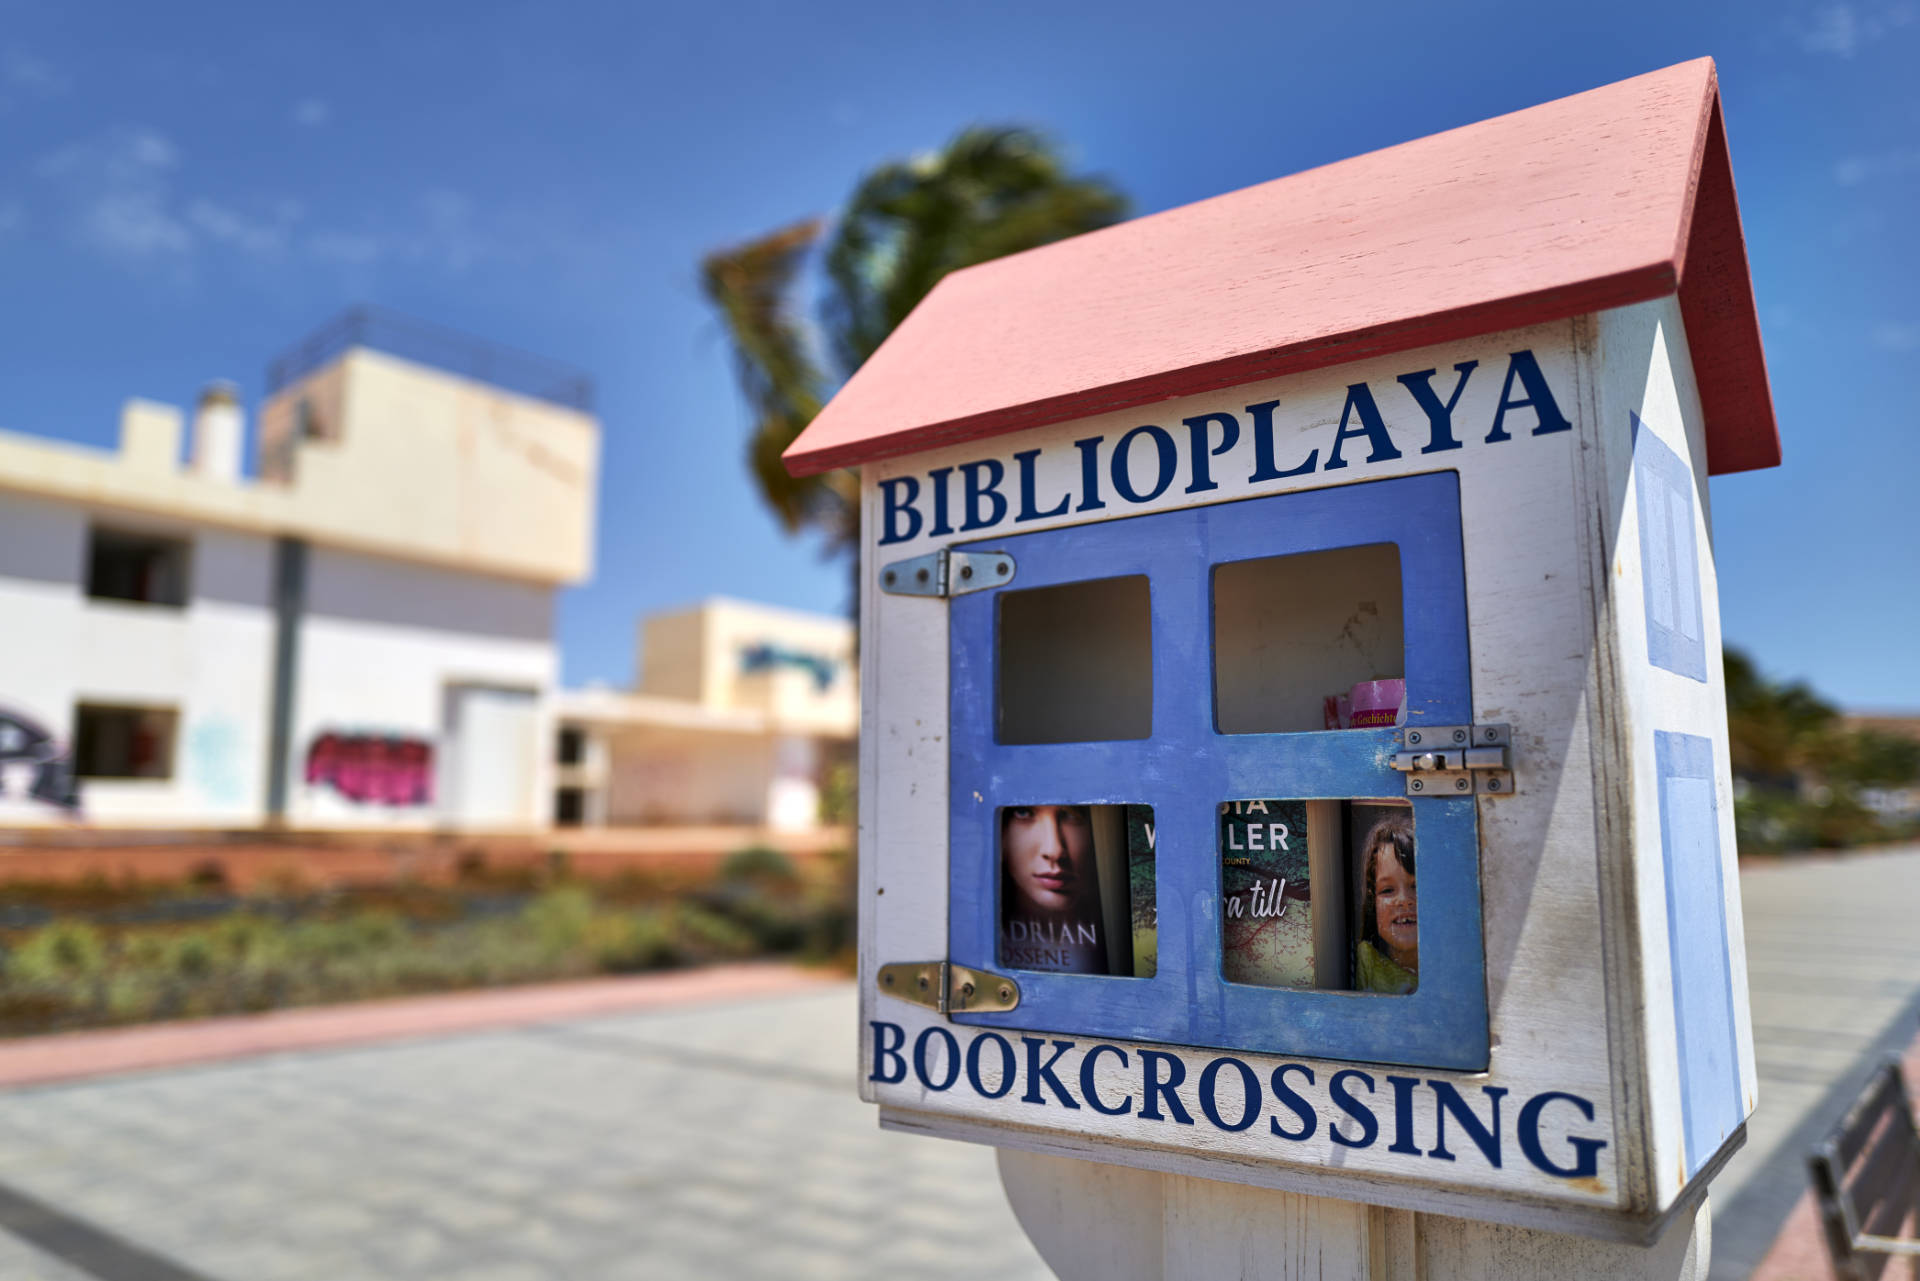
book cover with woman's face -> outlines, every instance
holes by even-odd
[[[1002,902],[1000,960],[1009,967],[1042,971],[1102,974],[1110,973],[1106,924],[1103,918],[1099,869],[1095,857],[1094,807],[1081,805],[1006,806],[1001,812]]]

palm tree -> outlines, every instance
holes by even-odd
[[[819,218],[796,223],[747,243],[711,253],[702,262],[702,289],[721,315],[733,348],[738,381],[754,417],[748,460],[763,496],[789,532],[818,529],[832,555],[850,551],[858,535],[857,480],[850,471],[796,479],[787,475],[779,456],[813,418],[833,389],[863,363],[938,281],[952,271],[1109,225],[1126,215],[1127,199],[1104,178],[1072,175],[1052,145],[1032,131],[1015,127],[967,128],[938,153],[880,166],[860,181],[826,243],[819,325],[808,325],[795,300],[806,267],[827,228]]]

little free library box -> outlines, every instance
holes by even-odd
[[[859,466],[862,479],[860,891],[861,1089],[890,1128],[1614,1240],[1649,1241],[1741,1142],[1755,1096],[1707,476],[1776,465],[1780,455],[1712,63],[1704,59],[954,273],[934,290],[786,452],[795,473]]]

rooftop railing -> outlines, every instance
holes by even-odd
[[[365,347],[488,384],[504,390],[584,412],[591,412],[594,386],[587,374],[561,363],[372,306],[357,306],[339,315],[269,363],[266,391],[271,396],[353,347]]]

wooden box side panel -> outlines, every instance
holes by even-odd
[[[1618,656],[1619,692],[1615,729],[1630,772],[1630,871],[1646,1074],[1646,1107],[1656,1200],[1669,1205],[1737,1135],[1754,1106],[1756,1077],[1738,877],[1721,634],[1706,470],[1705,429],[1678,304],[1666,299],[1608,312],[1598,318],[1599,441],[1605,464],[1613,648]]]
[[[1476,1189],[1536,1205],[1641,1212],[1639,1130],[1615,1124],[1616,1047],[1609,1035],[1589,701],[1595,635],[1593,531],[1575,501],[1590,396],[1574,321],[1478,338],[875,464],[864,475],[861,1000],[861,1094],[932,1124],[999,1125],[1094,1143],[1119,1164],[1152,1152],[1182,1152],[1223,1179],[1250,1181],[1249,1168],[1339,1171],[1349,1186],[1394,1187],[1399,1204],[1418,1204],[1419,1189]],[[947,945],[947,607],[940,601],[881,592],[883,566],[955,543],[1241,498],[1443,470],[1459,473],[1475,720],[1512,724],[1518,794],[1478,801],[1492,1059],[1488,1073],[1452,1073],[1194,1050],[1077,1035],[1008,1034],[1001,1046],[924,1008],[876,994],[873,973],[883,963],[940,959]],[[1460,1093],[1484,1120],[1499,1106],[1502,1128],[1495,1163],[1448,1117],[1443,1150],[1435,1080]],[[1184,1122],[1168,1104],[1149,1108],[1142,1071],[1152,1053],[1179,1058]],[[1133,435],[1126,472],[1136,503],[1115,493],[1112,452],[1146,424],[1173,442],[1175,472],[1158,476],[1156,437]],[[1261,1111],[1243,1129],[1242,1073],[1219,1058],[1236,1057],[1260,1085]],[[967,466],[982,483],[999,472],[999,519],[985,499],[968,509]],[[1344,1089],[1380,1126],[1375,1134],[1329,1089],[1333,1077],[1356,1067]],[[1295,1112],[1272,1085],[1280,1070],[1306,1110]],[[1088,452],[1104,506],[1087,510]],[[902,515],[908,480],[917,496],[917,523]],[[944,528],[931,495],[937,483],[947,486]],[[1268,470],[1293,474],[1255,483],[1264,450]],[[1231,415],[1238,438],[1228,446],[1220,419]],[[1016,1071],[1005,1094],[1000,1069],[1007,1061]],[[1037,1068],[1050,1065],[1065,1097]],[[1270,430],[1254,430],[1262,404]]]

